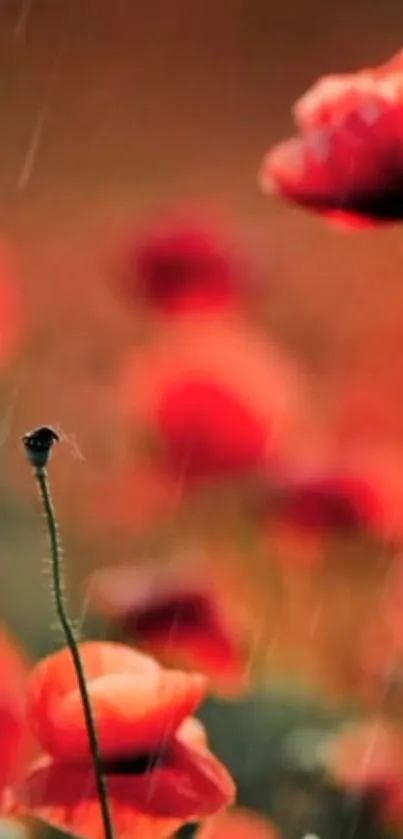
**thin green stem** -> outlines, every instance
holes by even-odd
[[[114,839],[114,831],[109,804],[107,787],[103,771],[102,761],[98,739],[95,720],[87,687],[85,673],[73,627],[69,617],[65,601],[63,587],[63,573],[61,555],[61,548],[56,517],[52,499],[46,468],[42,466],[34,466],[34,474],[39,490],[47,521],[51,551],[52,571],[56,610],[71,654],[77,677],[82,703],[89,742],[105,835],[105,839]]]

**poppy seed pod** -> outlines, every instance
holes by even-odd
[[[57,443],[61,440],[58,434],[51,426],[41,426],[30,432],[26,433],[23,437],[23,442],[28,459],[32,466],[38,469],[46,467],[49,460],[54,443]]]

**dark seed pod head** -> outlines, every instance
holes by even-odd
[[[37,428],[32,431],[25,434],[22,438],[28,460],[34,468],[42,468],[47,465],[53,445],[59,442],[60,438],[57,432],[50,426],[43,426]]]

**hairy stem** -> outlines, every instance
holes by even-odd
[[[105,839],[114,839],[114,832],[108,797],[108,792],[103,770],[102,762],[95,721],[87,686],[83,663],[81,659],[78,645],[72,623],[68,614],[64,594],[61,548],[56,517],[51,494],[46,468],[42,466],[34,466],[34,474],[39,490],[45,513],[48,529],[51,551],[52,572],[56,610],[71,654],[77,678],[85,719],[100,806],[104,829]]]

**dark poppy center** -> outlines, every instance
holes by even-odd
[[[321,524],[346,530],[354,530],[357,526],[359,518],[358,514],[350,500],[335,493],[312,489],[302,492],[300,496],[295,499],[294,508],[294,514],[301,524]]]
[[[152,753],[147,753],[114,758],[113,760],[104,761],[103,768],[106,775],[140,775],[148,773],[162,763],[164,756],[163,749],[158,752]]]
[[[176,596],[168,597],[160,602],[148,605],[142,610],[137,610],[132,620],[128,619],[129,629],[140,637],[150,634],[166,631],[166,626],[172,624],[172,635],[175,631],[175,626],[180,627],[180,636],[186,627],[188,631],[196,631],[206,623],[206,614],[207,606],[202,594],[184,593]]]

